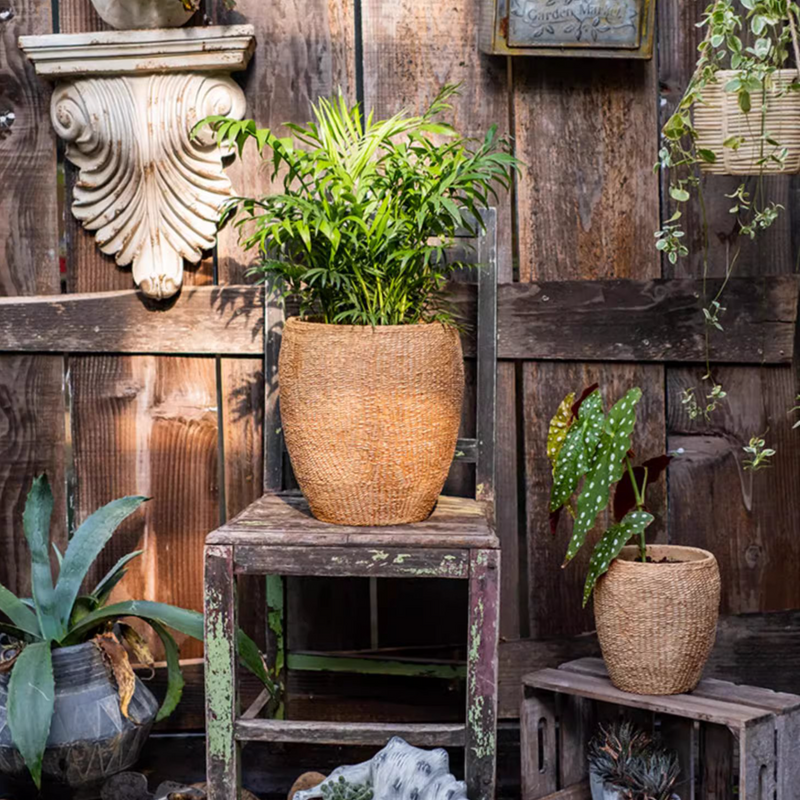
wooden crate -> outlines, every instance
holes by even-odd
[[[599,723],[622,717],[633,720],[645,729],[659,732],[666,744],[678,752],[682,773],[677,791],[682,800],[768,800],[800,800],[800,696],[705,678],[691,694],[668,696],[633,695],[616,689],[611,683],[601,659],[582,659],[563,664],[559,669],[547,669],[524,676],[521,715],[522,759],[522,799],[529,800],[551,797],[563,800],[586,796],[587,765],[585,755],[587,744]]]

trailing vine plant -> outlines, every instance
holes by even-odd
[[[727,310],[723,303],[724,292],[739,260],[743,240],[754,240],[780,217],[783,206],[768,198],[763,179],[766,173],[784,169],[789,151],[768,127],[768,93],[775,92],[777,71],[785,67],[791,51],[800,67],[797,25],[800,6],[790,0],[716,0],[706,10],[697,26],[705,29],[705,37],[698,47],[699,56],[694,73],[678,106],[662,128],[663,142],[655,169],[669,172],[669,196],[679,207],[655,235],[657,248],[673,264],[690,253],[682,223],[682,206],[695,198],[699,206],[702,224],[703,310],[705,325],[705,373],[702,379],[710,383],[710,388],[701,392],[694,387],[686,388],[680,397],[690,419],[707,418],[719,408],[728,393],[713,375],[711,366],[710,335],[713,330],[724,330],[723,317]],[[736,152],[744,146],[757,153],[754,187],[749,176],[744,176],[734,191],[725,195],[731,202],[729,210],[735,221],[735,239],[732,247],[727,248],[723,281],[713,293],[709,292],[709,225],[700,167],[717,163],[720,154],[709,148],[699,146],[693,111],[704,104],[704,94],[712,85],[717,90],[722,79],[724,93],[735,93],[739,109],[746,114],[753,112],[753,124],[748,126],[747,135],[731,135],[723,141],[723,148]],[[763,463],[750,451],[762,437],[755,436],[745,450],[751,458],[744,464]],[[778,90],[777,95],[800,90],[800,83],[796,79]]]

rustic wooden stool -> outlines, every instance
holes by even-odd
[[[284,491],[284,454],[277,395],[277,361],[283,312],[278,304],[267,303],[266,315],[265,495],[238,516],[207,537],[205,555],[207,781],[209,800],[235,800],[240,788],[240,743],[248,741],[383,745],[395,734],[418,746],[464,747],[465,770],[470,800],[491,800],[494,796],[496,764],[497,662],[499,594],[499,544],[493,529],[496,362],[496,215],[492,208],[483,213],[485,229],[476,244],[478,271],[476,340],[477,370],[476,438],[458,440],[456,459],[476,464],[476,498],[441,497],[431,517],[423,522],[404,526],[366,528],[332,525],[315,520],[301,494]],[[241,715],[239,710],[235,637],[237,624],[236,577],[243,574],[301,576],[439,578],[468,581],[469,605],[467,620],[466,718],[463,724],[441,724],[322,722],[258,718],[265,695]]]
[[[670,696],[633,695],[616,689],[610,682],[602,659],[582,659],[562,665],[559,669],[546,669],[523,677],[524,696],[521,711],[522,765],[522,800],[537,800],[550,796],[566,800],[586,796],[584,787],[587,776],[586,748],[599,723],[621,717],[629,718],[646,730],[658,731],[665,743],[677,751],[682,771],[677,792],[682,800],[702,798],[709,800],[798,800],[800,796],[800,696],[704,678],[692,693]]]

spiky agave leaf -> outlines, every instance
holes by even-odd
[[[35,478],[27,498],[23,516],[23,528],[31,557],[31,579],[33,598],[42,638],[48,641],[59,641],[64,632],[56,604],[50,559],[50,522],[54,505],[54,501],[47,477],[42,475]]]
[[[8,723],[13,743],[19,751],[37,787],[41,787],[43,757],[51,725],[55,699],[55,691],[50,642],[38,642],[25,647],[14,665],[8,685]]]

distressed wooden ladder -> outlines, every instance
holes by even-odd
[[[313,519],[301,494],[285,491],[284,451],[278,405],[277,366],[283,311],[278,303],[267,302],[265,348],[266,401],[265,418],[265,494],[242,513],[207,537],[205,554],[207,782],[209,800],[236,800],[240,791],[240,745],[246,741],[372,745],[380,748],[395,734],[418,746],[464,747],[465,773],[470,800],[493,800],[496,768],[497,662],[500,552],[494,529],[494,466],[497,322],[496,213],[492,208],[482,214],[484,227],[476,242],[478,294],[476,336],[477,375],[476,438],[459,440],[455,459],[476,464],[476,497],[441,497],[432,515],[424,522],[404,526],[366,528],[332,525]],[[235,636],[237,627],[236,576],[248,574],[275,576],[299,576],[439,578],[468,581],[466,716],[463,724],[358,723],[322,722],[258,718],[266,699],[265,694],[242,714],[239,706]],[[282,597],[273,597],[270,614],[282,607]]]

